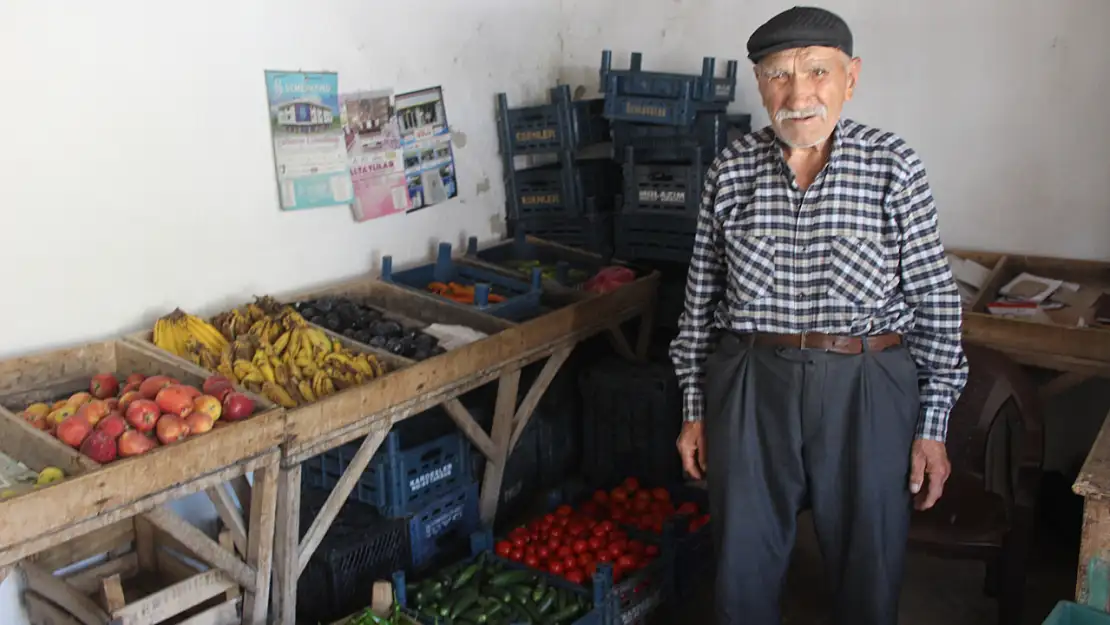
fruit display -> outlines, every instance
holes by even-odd
[[[669,520],[677,516],[681,517],[685,525],[682,529],[690,533],[694,533],[709,522],[709,514],[701,511],[696,503],[688,501],[682,502],[676,507],[672,501],[670,492],[664,488],[642,488],[636,478],[630,476],[618,486],[610,490],[598,490],[594,492],[591,499],[577,506],[579,513],[592,519],[605,520],[642,531],[660,534]]]
[[[518,273],[526,277],[531,276],[533,268],[540,268],[543,279],[554,280],[558,280],[560,276],[555,263],[542,263],[538,260],[511,260],[504,261],[501,265]],[[580,283],[586,280],[590,277],[590,272],[575,268],[568,268],[566,278],[568,284],[575,284]]]
[[[297,302],[293,306],[308,321],[366,345],[390,351],[394,354],[419,361],[445,352],[435,337],[416,330],[406,329],[398,322],[388,319],[378,310],[343,297],[325,297]]]
[[[57,467],[49,466],[36,473],[4,454],[0,454],[0,466],[2,470],[0,477],[0,501],[11,498],[29,491],[39,489],[64,480],[66,476],[63,470]]]
[[[475,305],[476,287],[473,285],[466,285],[455,282],[432,282],[427,285],[427,290],[432,293],[459,303],[471,305]],[[501,303],[507,300],[505,297],[495,293],[491,290],[488,295],[488,303],[491,304]]]
[[[445,569],[418,584],[408,586],[408,603],[425,622],[468,623],[484,623],[495,625],[518,623],[569,625],[593,610],[585,595],[550,583],[545,577],[529,570],[512,568],[486,551],[475,559]]]
[[[207,322],[177,310],[155,322],[153,340],[158,347],[183,357],[287,408],[303,405],[383,375],[387,370],[373,355],[353,352],[318,328],[312,327],[294,307],[282,304],[269,297],[263,297],[245,306],[222,313]]]
[[[136,372],[122,380],[110,372],[93,376],[87,392],[78,392],[52,403],[36,402],[21,411],[19,416],[36,428],[45,431],[100,464],[110,463],[119,458],[141,455],[161,445],[168,445],[188,437],[207,433],[219,424],[246,419],[254,413],[254,401],[248,396],[235,390],[230,380],[218,375],[207,378],[200,389],[164,375],[145,376]]]

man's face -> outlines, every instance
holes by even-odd
[[[754,68],[764,105],[770,117],[773,128],[780,139],[792,148],[807,148],[819,145],[830,137],[840,117],[844,103],[851,99],[859,75],[860,59],[851,59],[839,49],[823,47],[808,47],[781,51],[762,60]]]

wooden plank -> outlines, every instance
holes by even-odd
[[[254,473],[254,484],[252,489],[251,514],[249,526],[249,539],[246,554],[247,565],[253,569],[255,576],[252,584],[248,585],[244,594],[243,613],[243,625],[265,625],[267,620],[272,570],[272,561],[276,519],[277,485],[279,465],[275,458],[274,463]]]
[[[32,591],[24,591],[22,600],[27,612],[30,625],[83,625],[64,611]]]
[[[148,572],[155,572],[159,569],[156,557],[155,527],[143,516],[134,517],[135,547],[140,568]]]
[[[994,263],[991,270],[972,303],[968,308],[971,312],[980,313],[986,313],[989,305],[997,297],[999,289],[1012,277],[1007,256],[1001,255]]]
[[[367,437],[351,460],[347,468],[332,490],[319,514],[313,521],[299,547],[297,559],[297,576],[305,570],[311,556],[315,551],[338,514],[371,459],[378,449],[388,433],[388,428],[382,428]]]
[[[226,485],[221,484],[205,490],[206,494],[216,510],[219,517],[229,532],[232,540],[240,554],[245,554],[247,550],[247,527],[243,516]]]
[[[54,576],[48,571],[31,562],[24,562],[20,566],[27,587],[71,614],[78,620],[86,625],[100,625],[107,620],[108,614],[98,606],[88,597],[79,593],[61,579]]]
[[[512,423],[517,402],[520,374],[520,370],[516,369],[505,373],[499,381],[492,432],[492,439],[496,448],[495,457],[486,463],[485,474],[481,487],[480,504],[481,519],[484,523],[492,524],[497,510],[512,431]]]
[[[624,333],[620,326],[616,325],[608,328],[606,337],[616,353],[623,358],[634,362],[637,358]]]
[[[547,361],[515,413],[513,421],[513,429],[507,454],[511,454],[543,395],[556,375],[573,351],[573,346],[567,346],[553,353]]]
[[[1008,346],[996,346],[990,346],[1004,353],[1016,362],[1023,365],[1063,372],[1072,372],[1091,377],[1110,378],[1110,363],[1040,352],[1032,352]]]
[[[113,613],[124,608],[126,604],[126,601],[119,574],[113,574],[101,580],[102,585],[101,590],[103,597],[105,607],[109,613]]]
[[[1048,399],[1065,392],[1077,386],[1090,379],[1090,376],[1074,372],[1064,372],[1039,387],[1038,391],[1042,399]]]
[[[251,486],[249,481],[245,475],[234,478],[229,482],[238,502],[244,518],[250,518],[250,514]]]
[[[298,559],[301,482],[301,465],[296,465],[288,468],[282,467],[279,474],[277,524],[275,542],[274,569],[275,567],[273,613],[278,624],[285,625],[295,625],[296,619],[297,580],[299,575]]]
[[[119,546],[131,543],[134,539],[133,523],[129,518],[82,536],[80,540],[73,540],[62,542],[37,553],[30,555],[27,559],[52,572],[106,553]]]
[[[173,583],[180,582],[208,569],[197,565],[183,559],[183,555],[170,551],[164,548],[160,548],[155,551],[155,556],[160,577],[169,580]]]
[[[228,588],[235,585],[234,581],[221,571],[211,570],[198,574],[184,581],[177,583],[113,612],[112,617],[118,620],[119,625],[147,625],[164,621],[225,592]]]
[[[1110,419],[1108,414],[1103,420],[1095,440],[1073,485],[1073,492],[1084,497],[1110,498]]]
[[[236,597],[185,620],[177,624],[180,625],[238,625],[240,621],[238,614],[238,609],[241,602],[241,598]]]
[[[203,562],[227,572],[230,577],[245,587],[251,588],[255,582],[254,573],[250,567],[210,538],[202,531],[166,508],[158,508],[147,515],[150,522],[163,531],[172,535],[184,545]]]
[[[218,534],[218,541],[221,546],[229,550],[234,550],[235,546],[230,531],[225,529]],[[228,601],[240,596],[241,596],[240,588],[237,586],[228,590],[226,594]],[[246,557],[245,553],[241,556]]]
[[[232,477],[251,471],[265,463],[271,462],[278,452],[274,450],[255,458],[244,460],[183,484],[142,498],[129,504],[90,518],[79,519],[66,524],[58,529],[42,533],[14,546],[0,547],[0,566],[13,563],[55,545],[79,537],[117,522],[152,509],[164,503],[201,491],[214,484],[224,482]]]
[[[101,587],[101,580],[114,575],[118,575],[120,579],[129,579],[138,574],[140,565],[138,555],[134,552],[108,560],[102,563],[63,577],[65,583],[84,595],[90,595],[98,591]]]
[[[441,405],[459,428],[484,456],[491,459],[495,454],[495,448],[491,439],[474,419],[468,410],[456,396]]]

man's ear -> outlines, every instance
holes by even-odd
[[[858,83],[862,60],[858,57],[850,59],[847,65],[847,80],[846,99],[851,99],[851,98]]]

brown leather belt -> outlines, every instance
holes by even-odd
[[[739,335],[742,340],[749,341],[755,345],[777,346],[821,350],[848,355],[859,354],[865,350],[864,341],[866,341],[866,351],[882,351],[902,343],[901,335],[893,333],[882,334],[864,337],[833,335],[813,332],[815,333],[789,334],[759,333]]]

